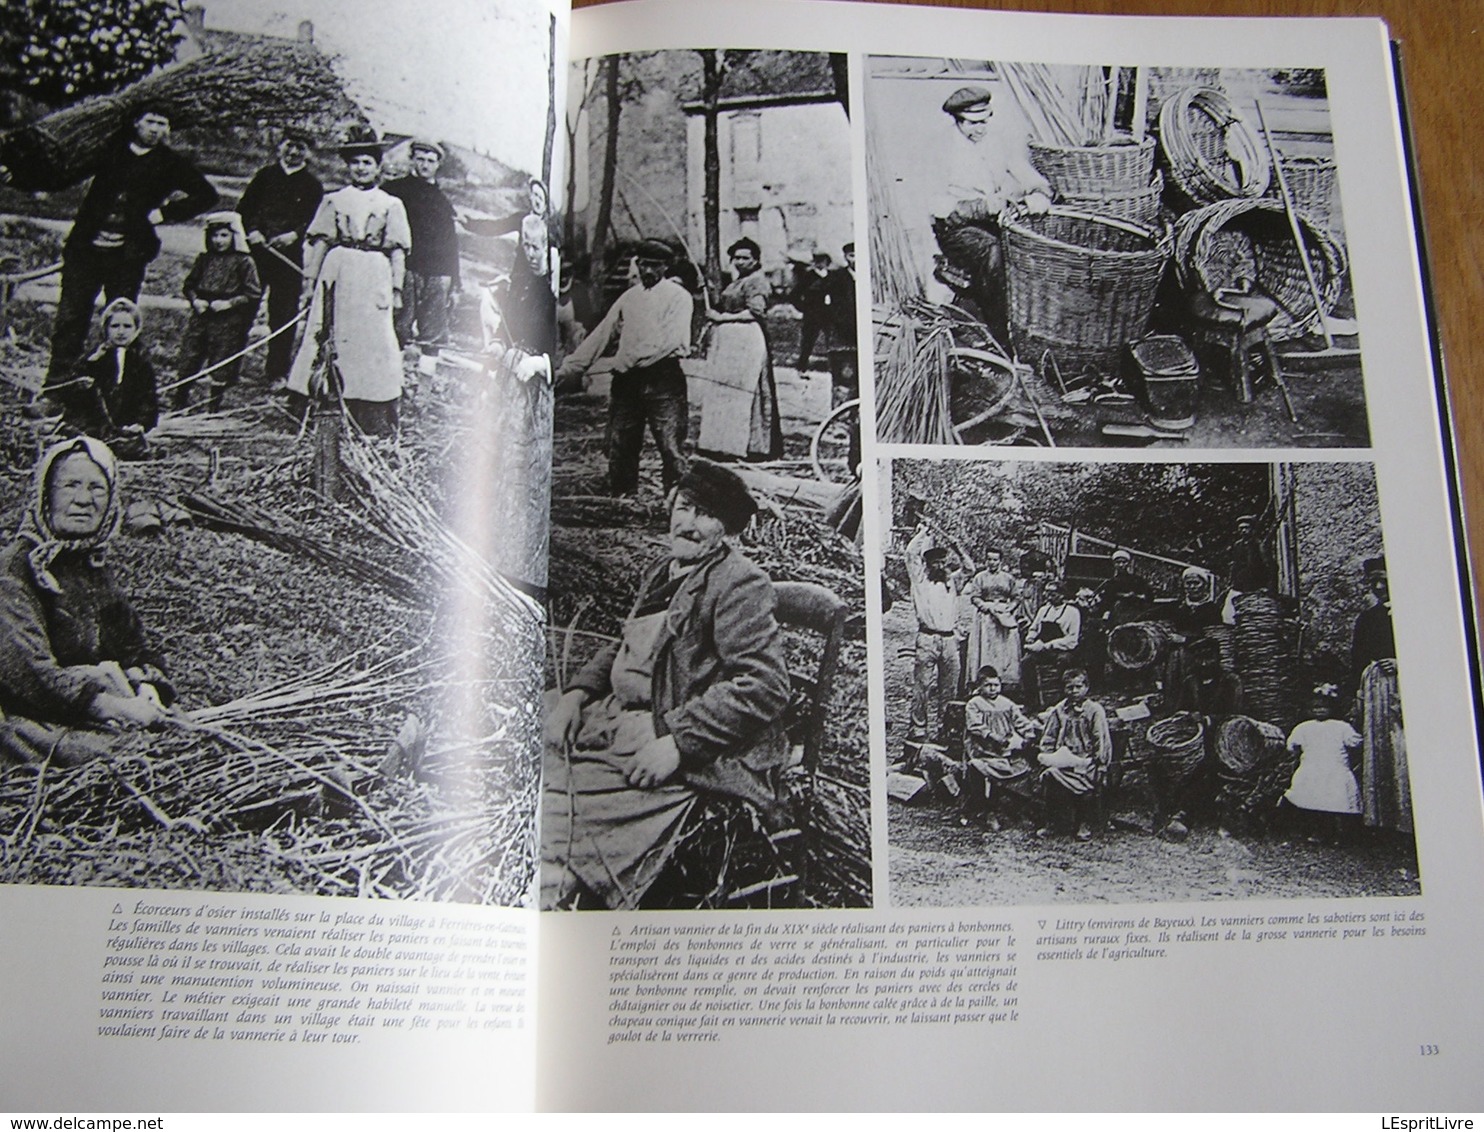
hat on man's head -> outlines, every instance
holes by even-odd
[[[312,148],[314,144],[313,134],[306,126],[291,124],[281,128],[279,140],[280,144],[290,141],[298,142],[308,148]]]
[[[855,243],[852,241],[845,243],[842,247],[842,254],[853,254],[855,250]]]
[[[1383,574],[1387,572],[1386,562],[1383,555],[1364,559],[1363,570],[1366,575]]]
[[[949,552],[947,548],[940,546],[935,546],[929,548],[923,552],[923,562],[926,564],[936,564],[944,562],[947,558]]]
[[[988,89],[978,86],[967,86],[958,89],[948,96],[942,105],[942,110],[954,118],[959,118],[966,114],[972,114],[988,108],[992,100],[992,94]]]
[[[678,482],[677,491],[684,494],[696,508],[720,520],[728,534],[736,534],[744,530],[757,508],[757,504],[740,476],[728,468],[704,459],[697,458],[690,461],[688,469]]]
[[[642,261],[669,265],[674,260],[674,250],[666,243],[660,240],[651,238],[642,240],[636,251],[636,257]]]
[[[411,141],[409,150],[412,155],[416,155],[419,151],[432,153],[441,161],[446,157],[445,149],[438,143],[429,139],[417,138]]]
[[[1115,562],[1120,561],[1132,563],[1132,556],[1131,552],[1125,549],[1119,548],[1112,552],[1111,560]]]
[[[340,158],[348,161],[357,156],[368,155],[380,159],[383,151],[382,142],[374,130],[368,126],[354,124],[346,129],[344,140],[339,149]]]

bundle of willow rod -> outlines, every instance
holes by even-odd
[[[866,158],[873,207],[870,232],[873,296],[875,302],[896,308],[922,293],[922,279],[913,266],[914,259],[907,235],[899,218],[908,214],[897,206],[894,180],[887,172],[879,151],[876,131],[867,131]]]
[[[877,422],[881,441],[895,443],[956,444],[949,403],[949,351],[953,344],[951,329],[945,322],[924,326],[904,311],[892,316],[877,335],[878,349],[885,341],[886,351],[878,353],[877,376]]]
[[[1007,63],[1001,65],[1001,71],[1010,92],[1030,128],[1034,140],[1069,146],[1094,145],[1108,137],[1108,94],[1102,67]]]
[[[520,902],[532,871],[535,775],[491,773],[488,767],[462,785],[382,775],[376,772],[394,728],[388,705],[401,709],[436,697],[441,687],[420,648],[368,662],[360,655],[222,705],[175,714],[160,731],[120,738],[112,755],[77,768],[34,767],[0,778],[0,859],[10,859],[13,872],[35,846],[67,841],[74,853],[112,854],[114,838],[89,837],[99,831],[158,836],[180,846],[182,839],[199,838],[204,859],[215,860],[219,845],[248,837],[297,885],[324,893]],[[462,752],[444,750],[426,760],[433,769],[458,759]],[[185,880],[146,872],[136,883]]]
[[[454,531],[430,500],[412,485],[413,478],[393,467],[370,439],[353,433],[342,440],[341,457],[348,472],[347,485],[357,498],[357,508],[388,543],[417,556],[443,584],[446,593],[457,593],[473,598],[497,620],[485,628],[514,639],[544,623],[544,611],[539,603],[518,588]]]
[[[156,71],[117,94],[92,98],[62,109],[0,137],[0,162],[10,170],[15,186],[26,191],[56,191],[75,183],[94,169],[118,131],[127,126],[132,109],[144,103],[158,103],[167,108],[173,128],[201,125],[219,129],[275,123],[300,122],[309,116],[345,117],[355,112],[325,56],[309,44],[264,39],[203,55]]]

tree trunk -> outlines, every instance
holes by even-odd
[[[604,261],[610,231],[617,170],[619,130],[621,110],[619,72],[623,55],[611,55],[605,61],[605,87],[607,114],[606,133],[601,190],[593,228],[592,265],[592,282],[601,283],[605,269]]]
[[[549,23],[548,92],[548,101],[542,170],[542,180],[550,194],[554,143],[556,124],[556,98],[557,88],[556,77],[557,21],[555,15],[551,15]]]
[[[713,303],[719,299],[721,283],[719,216],[720,181],[719,128],[719,100],[724,66],[717,50],[700,51],[703,67],[701,98],[704,126],[703,161],[703,191],[704,271],[707,287]]]

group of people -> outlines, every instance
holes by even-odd
[[[364,432],[384,435],[396,431],[405,378],[403,350],[416,350],[425,373],[449,338],[449,314],[460,291],[458,212],[437,181],[446,152],[438,142],[415,138],[409,145],[411,172],[383,183],[384,142],[368,127],[351,127],[339,148],[348,183],[329,193],[308,166],[314,140],[305,129],[282,130],[275,161],[254,173],[233,211],[209,212],[220,203],[217,190],[186,156],[169,147],[170,108],[141,102],[98,161],[63,248],[60,295],[53,327],[50,358],[37,413],[60,412],[73,432],[109,438],[122,456],[135,455],[158,420],[164,391],[178,409],[190,403],[199,385],[206,408],[220,410],[226,390],[238,381],[253,322],[266,295],[268,331],[263,380],[302,412],[313,397],[339,403]],[[463,220],[474,235],[520,231],[522,243],[504,305],[507,347],[548,361],[524,368],[549,374],[555,322],[555,277],[544,184],[534,181],[531,209],[508,221]],[[175,379],[162,389],[141,336],[143,321],[138,301],[146,270],[162,248],[156,226],[190,220],[205,213],[204,245],[181,286],[190,314],[177,353]],[[100,291],[106,300],[98,349],[83,357],[89,324]]]
[[[556,375],[559,388],[597,368],[599,360],[609,356],[608,487],[616,497],[637,491],[644,432],[647,426],[660,456],[662,488],[667,494],[678,481],[686,462],[690,407],[688,376],[681,362],[698,352],[694,327],[696,297],[680,279],[687,266],[669,243],[645,238],[633,256],[631,284],[561,363]],[[762,267],[762,248],[746,236],[727,248],[732,274],[713,306],[701,295],[704,313],[704,362],[692,367],[705,389],[695,452],[715,462],[776,459],[783,455],[782,423],[767,312],[774,301],[774,287]],[[828,252],[817,252],[788,297],[802,315],[799,372],[804,378],[822,332],[828,335],[830,366],[837,393],[857,397],[854,245],[843,247],[844,266],[834,267]]]
[[[1288,733],[1283,749],[1295,769],[1269,782],[1277,765],[1222,767],[1218,749],[1272,726],[1246,716],[1242,682],[1221,646],[1219,626],[1230,625],[1238,592],[1267,591],[1276,583],[1271,561],[1250,515],[1240,521],[1229,591],[1217,595],[1214,575],[1198,566],[1183,570],[1178,600],[1161,600],[1134,568],[1130,551],[1114,550],[1111,575],[1069,597],[1048,556],[1033,548],[1022,554],[1020,577],[1006,569],[1000,551],[989,551],[984,567],[966,581],[957,550],[941,544],[926,523],[916,530],[905,553],[916,625],[908,732],[897,768],[960,800],[961,820],[1000,825],[989,798],[1012,810],[1032,799],[1047,808],[1039,836],[1072,829],[1085,841],[1103,824],[1096,808],[1113,766],[1119,728],[1091,693],[1094,686],[1134,707],[1133,719],[1189,717],[1200,723],[1201,743],[1170,758],[1156,756],[1148,762],[1155,832],[1172,841],[1185,839],[1196,816],[1218,810],[1223,821],[1266,820],[1270,811],[1314,838],[1344,838],[1357,823],[1410,831],[1410,806],[1384,559],[1368,559],[1364,568],[1373,603],[1355,621],[1348,686],[1358,728],[1344,718],[1345,692],[1337,681],[1321,681],[1312,689],[1303,720]],[[1122,624],[1157,619],[1169,636],[1139,685],[1129,669],[1108,663],[1107,635]],[[949,734],[950,707],[963,702],[962,736]],[[960,702],[960,682],[965,663],[974,675]]]

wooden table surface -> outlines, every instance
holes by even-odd
[[[1484,176],[1480,154],[1484,152],[1484,0],[891,0],[962,8],[1100,14],[1268,16],[1379,16],[1388,22],[1393,38],[1400,41],[1422,198],[1426,240],[1455,424],[1455,434],[1469,517],[1468,529],[1477,592],[1484,574],[1484,383],[1478,375],[1484,362]],[[574,0],[578,7],[598,0]]]

